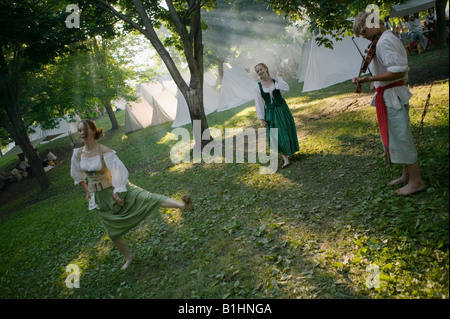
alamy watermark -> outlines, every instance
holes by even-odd
[[[374,264],[370,264],[366,269],[366,272],[369,274],[367,278],[366,279],[366,285],[369,289],[374,288],[379,288],[380,286],[380,269],[378,265]]]
[[[180,140],[172,146],[170,153],[171,161],[176,164],[193,162],[198,163],[202,162],[209,163],[257,163],[257,158],[259,163],[265,164],[269,163],[269,166],[261,166],[259,170],[260,174],[272,174],[276,172],[278,164],[278,129],[271,128],[269,137],[270,145],[269,154],[267,154],[267,128],[255,128],[225,128],[224,133],[217,128],[211,127],[201,134],[200,120],[193,120],[193,132],[194,136],[201,136],[201,140],[209,140],[211,136],[213,139],[201,149],[195,146],[191,155],[190,146],[191,142],[190,132],[184,128],[176,128],[171,133],[171,140]],[[245,154],[247,154],[247,160],[245,160]]]
[[[75,264],[70,263],[72,264],[67,265],[66,268],[66,272],[69,273],[69,274],[65,281],[66,287],[70,289],[76,288],[80,288],[80,271],[79,267]]]
[[[70,13],[66,19],[65,22],[67,28],[80,28],[80,18],[79,7],[75,4],[70,4],[66,6],[66,8],[65,12],[70,12]]]
[[[366,8],[365,12],[371,12],[371,13],[366,19],[366,27],[369,28],[379,28],[380,26],[380,11],[379,7],[375,4],[369,4]]]

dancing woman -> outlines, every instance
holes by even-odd
[[[255,89],[255,105],[258,118],[261,122],[262,126],[267,128],[267,135],[270,136],[270,129],[274,128],[278,128],[278,152],[282,155],[284,162],[281,168],[284,169],[290,165],[289,156],[299,151],[299,147],[295,123],[294,119],[285,100],[280,93],[289,91],[289,85],[280,77],[274,78],[270,76],[268,67],[264,63],[260,63],[255,66],[255,71],[261,80]]]
[[[117,157],[116,152],[97,142],[104,134],[103,129],[98,129],[92,120],[81,120],[78,125],[78,135],[84,143],[83,147],[74,149],[71,161],[71,175],[75,183],[80,185],[86,193],[86,199],[89,203],[89,210],[96,209],[101,222],[111,240],[126,258],[126,262],[120,269],[125,270],[131,263],[135,255],[130,251],[123,236],[136,226],[151,213],[157,211],[160,207],[186,209],[190,211],[194,210],[190,196],[182,197],[183,203],[161,195],[151,193],[132,184],[128,180],[128,172],[121,160]]]

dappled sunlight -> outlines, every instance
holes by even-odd
[[[182,227],[183,219],[184,221],[183,213],[181,210],[177,209],[164,209],[161,213],[162,219],[167,225],[172,226],[178,229]]]
[[[171,132],[167,132],[165,136],[160,139],[160,140],[155,143],[159,144],[166,144],[172,141],[178,140],[179,136]]]
[[[85,247],[84,251],[80,252],[78,256],[71,260],[69,264],[73,264],[79,267],[80,271],[80,278],[83,273],[89,269],[91,261],[94,257],[96,259],[100,257],[103,258],[110,253],[111,247],[111,241],[107,235],[103,235],[101,239],[93,246],[93,248],[89,247]],[[65,275],[64,279],[68,276]]]
[[[195,164],[192,162],[187,162],[189,163],[184,163],[176,164],[169,168],[169,172],[174,173],[178,173],[180,174],[185,172],[193,168],[196,164]]]
[[[298,186],[298,184],[290,179],[281,174],[279,169],[276,173],[270,174],[260,174],[259,167],[261,166],[258,164],[250,164],[243,166],[244,172],[235,178],[234,181],[237,185],[241,185],[252,188],[262,189],[266,188],[271,189],[275,188],[280,189],[287,189]]]
[[[244,128],[254,126],[255,124],[259,125],[259,121],[257,120],[255,106],[250,106],[238,113],[228,120],[226,121],[221,125],[216,125],[219,127],[223,129],[230,128],[238,128],[236,127]]]

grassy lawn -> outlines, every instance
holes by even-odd
[[[368,105],[372,93],[354,94],[354,87],[347,82],[318,91],[301,94],[302,83],[290,81],[291,89],[286,98],[296,121],[300,150],[292,159],[292,166],[272,174],[259,174],[260,163],[171,163],[169,153],[176,140],[171,139],[171,123],[125,134],[123,130],[124,110],[117,113],[121,129],[112,131],[107,117],[96,122],[107,131],[101,142],[115,150],[129,170],[131,182],[150,191],[179,199],[185,194],[191,194],[196,209],[193,213],[163,208],[157,214],[150,216],[125,237],[136,256],[135,262],[125,272],[119,269],[125,260],[106,236],[94,211],[89,213],[82,189],[74,185],[70,175],[71,146],[66,138],[39,147],[40,152],[50,147],[59,156],[61,164],[48,172],[53,188],[42,194],[33,179],[10,185],[0,196],[0,298],[323,298],[449,298],[449,93],[448,74],[436,80],[417,82],[410,87],[413,94],[410,112],[413,135],[417,136],[425,100],[432,84],[431,97],[420,140],[419,161],[428,190],[413,196],[399,198],[387,182],[401,175],[401,166],[385,167],[376,120],[375,109]],[[259,127],[253,102],[228,111],[210,114],[208,124],[219,129]],[[68,264],[76,264],[81,270],[79,289],[68,289],[65,283]],[[422,68],[424,55],[410,57],[411,73]],[[15,159],[0,160],[0,168],[8,172]],[[427,60],[437,63],[440,52],[430,51]],[[442,57],[448,62],[448,48]],[[379,279],[379,287],[375,287],[373,279]]]

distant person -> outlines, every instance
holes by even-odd
[[[366,27],[366,21],[372,12],[362,12],[354,19],[354,32],[357,37],[361,36],[371,41],[376,36],[380,36],[372,63],[372,68],[373,75],[352,79],[353,84],[371,82],[371,87],[377,90],[370,104],[376,106],[379,127],[388,163],[399,163],[403,165],[403,171],[401,177],[388,183],[392,185],[407,183],[395,192],[399,195],[410,195],[424,190],[426,186],[422,179],[418,162],[418,157],[410,127],[409,102],[412,94],[406,85],[409,69],[406,51],[400,40],[382,25],[378,27]]]
[[[434,12],[434,8],[430,8],[429,10],[428,8],[428,13],[426,17],[426,27],[428,30],[432,30],[436,28],[437,18],[435,13]]]
[[[419,40],[423,50],[426,50],[427,44],[426,40],[423,34],[423,31],[420,20],[415,17],[414,15],[410,15],[409,17],[409,21],[407,23],[407,29],[408,29],[413,40],[414,41],[415,41]]]
[[[117,156],[116,152],[97,142],[104,134],[103,129],[98,129],[92,120],[81,120],[78,125],[78,135],[84,143],[83,147],[74,149],[71,161],[71,175],[75,183],[80,185],[86,193],[86,199],[89,203],[89,210],[96,209],[101,222],[113,243],[126,257],[126,262],[121,269],[126,269],[131,263],[135,255],[130,251],[123,236],[136,226],[151,213],[157,211],[160,207],[186,209],[190,211],[194,210],[191,198],[187,195],[182,198],[183,202],[179,202],[162,195],[151,193],[132,184],[128,180],[128,171],[124,165]]]
[[[49,149],[46,150],[47,158],[47,163],[50,165],[54,166],[58,165],[58,160],[56,156],[51,152],[50,151]]]
[[[281,93],[289,91],[289,85],[280,77],[272,77],[269,73],[268,67],[264,63],[260,63],[255,66],[256,74],[262,79],[255,88],[255,105],[258,118],[261,122],[262,126],[267,128],[268,135],[270,138],[270,129],[278,128],[278,152],[282,155],[284,162],[281,168],[284,169],[290,165],[289,156],[299,151],[299,147],[295,122],[288,106]]]

